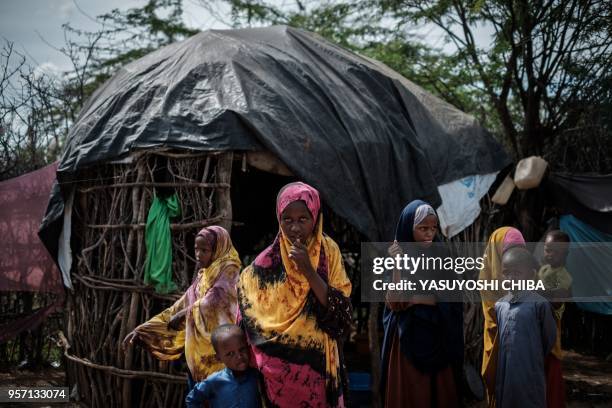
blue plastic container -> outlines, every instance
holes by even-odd
[[[360,408],[371,407],[371,377],[370,373],[364,372],[349,372],[348,377],[349,375],[349,407]]]
[[[371,377],[370,373],[364,372],[349,372],[349,391],[370,391],[371,387]]]

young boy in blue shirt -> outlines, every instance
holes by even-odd
[[[556,337],[556,325],[550,303],[534,291],[517,291],[508,294],[497,301],[495,305],[498,327],[499,349],[496,376],[496,407],[501,408],[526,407],[541,408],[547,406],[547,400],[545,366],[545,358],[554,346]],[[536,278],[537,264],[529,251],[522,247],[514,247],[507,250],[502,257],[502,274],[505,278],[513,281],[532,280]]]
[[[244,332],[239,326],[232,324],[224,324],[215,329],[212,334],[211,341],[217,357],[227,367],[222,370],[215,372],[202,381],[197,383],[186,397],[186,404],[188,408],[202,407],[205,401],[209,408],[261,408],[261,400],[258,387],[258,373],[256,369],[249,367],[249,349]]]

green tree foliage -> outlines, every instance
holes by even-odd
[[[58,154],[60,141],[66,134],[69,121],[69,109],[66,103],[65,94],[53,79],[32,69],[26,62],[26,58],[14,50],[13,43],[5,41],[0,50],[0,180],[17,176],[23,173],[37,169],[55,160]]]
[[[559,0],[526,0],[520,1],[502,0],[482,1],[443,0],[439,1],[383,0],[379,4],[382,10],[391,14],[403,24],[425,22],[433,24],[443,31],[456,48],[455,56],[474,72],[474,76],[481,85],[498,120],[503,134],[517,156],[543,154],[554,145],[555,138],[567,131],[597,118],[600,126],[605,127],[607,123],[598,120],[601,107],[609,103],[609,72],[612,61],[612,3],[607,1]],[[491,43],[481,45],[475,40],[478,27],[492,30]]]

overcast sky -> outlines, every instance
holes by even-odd
[[[59,48],[64,44],[64,35],[62,24],[67,23],[76,28],[94,32],[101,27],[94,21],[96,16],[109,12],[116,8],[123,10],[133,7],[142,7],[148,0],[0,0],[0,37],[15,43],[15,49],[27,57],[31,65],[49,74],[71,69],[70,60],[46,43]],[[213,17],[199,5],[199,0],[183,0],[184,20],[188,26],[202,30],[213,28],[226,28],[227,26]],[[434,46],[446,49],[453,47],[444,44],[440,30],[426,27],[417,30],[423,40]],[[488,42],[490,30],[476,30],[477,42]],[[223,15],[228,13],[220,10],[216,14]]]
[[[58,51],[52,48],[48,43],[58,48],[64,44],[64,33],[61,25],[67,23],[76,28],[93,31],[100,27],[94,20],[96,16],[109,12],[116,8],[123,10],[145,5],[148,0],[0,0],[0,37],[15,43],[15,50],[26,56],[32,66],[38,67],[49,73],[60,70],[66,70],[71,68],[70,61]],[[204,30],[211,28],[225,28],[223,24],[215,19],[194,0],[184,0],[184,21],[191,27]]]

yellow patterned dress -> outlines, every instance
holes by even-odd
[[[212,331],[221,324],[235,323],[238,308],[237,301],[236,286],[241,264],[238,254],[234,248],[227,231],[221,227],[215,226],[204,229],[213,232],[216,236],[216,243],[210,266],[201,269],[186,293],[170,307],[139,326],[135,330],[141,343],[159,360],[176,360],[184,353],[191,375],[195,381],[201,381],[214,372],[224,368],[223,364],[217,361],[210,339]],[[175,331],[167,326],[173,315],[188,307],[184,326]]]

